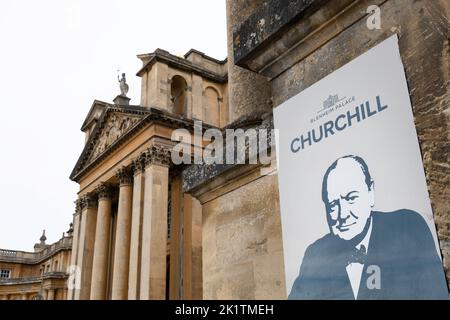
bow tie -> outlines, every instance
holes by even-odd
[[[362,245],[361,244],[360,249],[354,248],[350,254],[348,258],[348,264],[353,263],[359,263],[364,264],[366,259],[367,255],[366,249],[364,245]]]

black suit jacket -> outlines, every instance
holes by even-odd
[[[366,259],[364,266],[357,299],[448,299],[448,290],[441,260],[438,255],[432,235],[424,219],[414,211],[404,209],[388,213],[372,212],[372,227]],[[305,253],[299,275],[293,285],[289,299],[354,299],[349,279],[346,270],[349,248],[348,242],[341,239],[331,234],[327,234],[309,246]],[[370,265],[375,265],[379,267],[381,283],[380,289],[369,289],[366,282],[371,275],[367,270]]]

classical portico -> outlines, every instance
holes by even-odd
[[[170,147],[151,143],[149,147],[144,149],[126,165],[121,165],[107,181],[101,181],[80,198],[81,213],[75,216],[75,233],[77,237],[77,255],[71,262],[81,267],[80,279],[81,287],[68,296],[77,299],[165,299],[166,293],[167,229],[167,212],[170,154]]]
[[[137,75],[142,77],[142,95],[140,105],[130,105],[130,99],[126,97],[125,78],[121,79],[121,94],[114,99],[114,104],[95,100],[82,126],[86,136],[85,146],[70,177],[80,184],[74,219],[74,240],[71,264],[74,268],[73,288],[69,288],[68,299],[175,299],[201,296],[201,260],[196,259],[198,266],[185,269],[184,265],[192,255],[191,238],[195,239],[195,249],[198,255],[198,238],[191,237],[190,221],[186,221],[187,230],[183,224],[182,213],[191,214],[201,220],[201,208],[193,201],[186,201],[181,186],[181,166],[172,165],[171,154],[173,146],[180,141],[172,141],[172,132],[177,129],[183,129],[194,137],[194,120],[204,120],[204,130],[227,122],[226,93],[226,61],[218,61],[192,49],[183,60],[159,49],[153,53],[139,56],[144,65]],[[200,138],[191,143],[192,150],[200,150],[207,144]],[[193,293],[194,286],[198,289]]]

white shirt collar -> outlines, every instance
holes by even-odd
[[[347,273],[351,286],[353,294],[355,299],[357,299],[358,294],[361,280],[364,267],[363,264],[357,263],[350,263],[346,268]],[[355,246],[359,250],[361,247],[361,245],[364,245],[366,249],[366,253],[368,252],[368,248],[372,229],[372,218],[371,216],[369,228],[365,236],[362,241]]]

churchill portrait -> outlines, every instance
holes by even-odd
[[[431,231],[421,214],[404,208],[389,212],[375,211],[375,182],[365,161],[359,156],[349,155],[340,158],[333,162],[324,173],[322,183],[322,197],[324,212],[310,212],[309,215],[325,214],[329,232],[308,246],[301,262],[299,273],[288,296],[289,299],[448,299],[448,291],[441,259]]]

